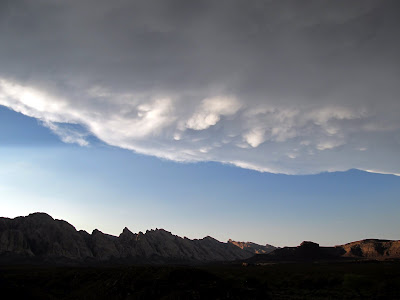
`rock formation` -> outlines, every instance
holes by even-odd
[[[260,245],[250,242],[240,242],[229,239],[228,242],[242,249],[247,250],[255,254],[264,254],[269,253],[273,251],[278,248],[268,244],[264,245]]]
[[[297,247],[289,247],[279,248],[267,254],[259,254],[247,260],[250,263],[276,262],[303,261],[309,261],[322,260],[337,259],[341,257],[345,252],[342,247],[321,247],[316,243],[308,241],[304,241]]]
[[[349,257],[353,257],[373,259],[398,258],[400,258],[400,241],[385,240],[375,239],[367,239],[363,240],[349,243],[341,246],[346,252],[343,256]]]
[[[258,254],[244,261],[244,262],[257,264],[261,263],[278,262],[311,261],[345,260],[353,259],[362,260],[371,260],[400,259],[400,241],[396,241],[372,239],[367,239],[333,247],[320,247],[319,244],[308,241],[304,241],[297,247],[286,247],[277,249],[267,254]]]
[[[70,224],[61,220],[55,220],[50,216],[44,213],[35,213],[25,217],[18,217],[14,219],[0,218],[0,254],[3,258],[13,256],[28,258],[43,259],[47,261],[56,261],[60,259],[83,262],[131,262],[162,263],[230,261],[249,258],[266,246],[252,244],[248,247],[240,246],[245,244],[234,242],[222,243],[210,237],[192,240],[174,235],[162,229],[149,230],[144,233],[133,233],[126,227],[118,237],[103,233],[97,229],[90,234],[84,231],[78,231]]]
[[[70,224],[62,220],[56,220],[44,213],[35,213],[28,216],[11,219],[7,218],[0,218],[0,262],[24,261],[33,260],[52,263],[59,262],[96,263],[100,262],[121,263],[194,263],[217,262],[241,260],[247,263],[279,262],[286,261],[311,261],[357,259],[372,259],[379,260],[400,258],[400,241],[369,239],[332,247],[321,247],[315,243],[306,240],[297,247],[276,248],[270,245],[263,246],[248,242],[237,242],[230,239],[226,244],[208,236],[202,239],[194,239],[182,238],[162,229],[149,230],[144,233],[133,233],[126,227],[118,237],[106,234],[96,229],[90,234],[83,230],[78,231]]]

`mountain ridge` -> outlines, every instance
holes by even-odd
[[[363,260],[400,260],[400,240],[366,239],[330,247],[320,247],[319,244],[309,241],[305,241],[296,247],[285,247],[276,249],[270,253],[262,254],[258,254],[248,259],[244,260],[244,263],[249,264],[259,264],[281,262],[303,262],[328,261]]]
[[[78,230],[67,221],[54,219],[46,213],[34,213],[24,217],[8,218],[0,218],[0,263],[4,263],[36,261],[40,263],[57,263],[92,264],[102,263],[169,264],[194,264],[224,262],[240,262],[253,264],[281,262],[340,260],[375,260],[400,259],[400,241],[396,240],[374,239],[361,240],[331,247],[321,247],[316,242],[304,241],[300,246],[279,248],[269,245],[260,245],[250,242],[240,242],[229,239],[226,243],[221,242],[210,236],[199,239],[190,239],[176,235],[164,229],[152,229],[145,232],[132,233],[126,226],[118,236],[110,235],[94,229],[91,234],[83,230]]]
[[[3,258],[14,256],[21,258],[42,259],[53,262],[68,260],[81,263],[86,262],[110,262],[115,261],[141,263],[202,263],[222,261],[232,261],[245,259],[254,255],[254,248],[261,249],[265,248],[265,252],[272,251],[272,247],[267,248],[261,245],[253,244],[252,247],[242,248],[230,242],[224,243],[209,236],[199,239],[191,239],[179,237],[164,229],[146,230],[146,232],[133,233],[126,226],[119,236],[109,235],[95,228],[91,234],[83,230],[77,230],[74,226],[63,220],[58,220],[45,213],[34,213],[24,217],[8,218],[0,218],[0,254]]]

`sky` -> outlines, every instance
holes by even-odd
[[[302,240],[311,240],[324,245],[333,245],[371,237],[398,239],[400,176],[400,33],[399,2],[394,0],[314,1],[185,1],[181,0],[153,1],[105,1],[12,0],[0,2],[0,215],[10,217],[41,211],[66,220],[78,228],[90,231],[95,228],[116,235],[126,226],[135,232],[153,228],[163,228],[181,236],[200,238],[210,235],[222,241],[232,239],[279,246],[299,244]]]

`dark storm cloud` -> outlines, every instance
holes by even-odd
[[[66,141],[86,145],[85,134],[89,133],[110,144],[140,152],[179,161],[213,160],[263,171],[291,173],[308,173],[356,168],[400,174],[400,162],[395,154],[400,148],[399,54],[400,46],[398,13],[400,6],[397,1],[114,1],[42,1],[2,1],[0,5],[0,104],[40,119]],[[88,133],[66,131],[61,123],[77,123],[87,128]]]

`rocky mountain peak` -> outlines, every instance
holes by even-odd
[[[92,235],[96,235],[103,234],[103,232],[99,231],[101,230],[95,229],[92,231]]]
[[[46,213],[42,212],[34,212],[36,213],[29,214],[28,217],[29,219],[44,222],[51,222],[55,220],[51,217],[51,216]],[[22,218],[24,217],[19,217]]]
[[[207,236],[202,239],[200,240],[205,240],[215,242],[220,242],[214,238],[210,236]]]
[[[126,227],[125,226],[122,232],[122,234],[130,234],[128,235],[132,234],[133,236],[133,233]]]

